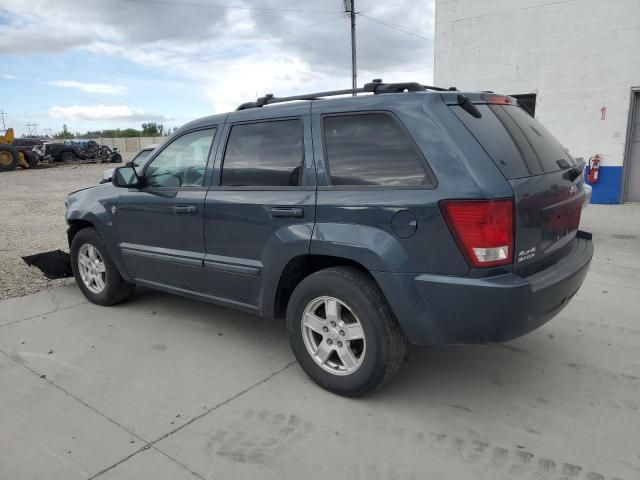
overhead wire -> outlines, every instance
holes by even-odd
[[[228,5],[212,4],[193,2],[181,2],[169,0],[115,0],[118,1],[128,3],[139,3],[161,5],[187,7],[203,8],[226,9],[257,11],[270,11],[287,12],[310,13],[337,13],[337,10],[322,10],[308,9],[304,10],[300,9],[289,9],[285,7],[250,7],[238,5]]]
[[[385,26],[405,33],[412,36],[434,42],[433,37],[427,37],[428,34],[424,33],[416,33],[398,25],[380,20],[360,12],[356,14],[367,19],[374,22]]]

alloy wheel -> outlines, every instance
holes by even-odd
[[[91,292],[95,294],[100,294],[104,289],[106,285],[106,270],[104,261],[98,250],[92,244],[83,244],[78,251],[77,263],[80,276],[86,288]]]
[[[301,327],[304,344],[309,354],[322,369],[332,374],[341,376],[353,374],[362,365],[366,351],[366,343],[364,331],[360,322],[349,306],[335,297],[323,296],[312,300],[306,307],[301,318]]]

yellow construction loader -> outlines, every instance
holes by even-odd
[[[23,152],[16,149],[12,144],[14,137],[14,130],[10,128],[2,135],[0,135],[0,171],[10,171],[15,169],[19,166],[24,169],[30,168],[31,166],[28,160]]]

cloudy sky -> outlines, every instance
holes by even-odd
[[[38,134],[49,128],[59,132],[65,122],[72,132],[108,128],[138,127],[143,121],[157,121],[169,126],[179,126],[192,119],[233,109],[240,103],[268,93],[286,95],[337,88],[349,88],[351,79],[349,20],[342,14],[343,0],[29,0],[2,0],[0,7],[0,55],[4,67],[0,77],[0,110],[7,112],[7,126],[13,126],[19,134],[27,133],[26,123],[38,123]],[[379,76],[386,81],[419,81],[427,84],[432,80],[434,0],[356,0],[358,57],[359,85]]]

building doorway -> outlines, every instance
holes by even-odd
[[[623,202],[636,202],[640,203],[640,91],[635,88],[632,95],[631,110],[630,108],[626,156],[624,163],[624,179]]]

